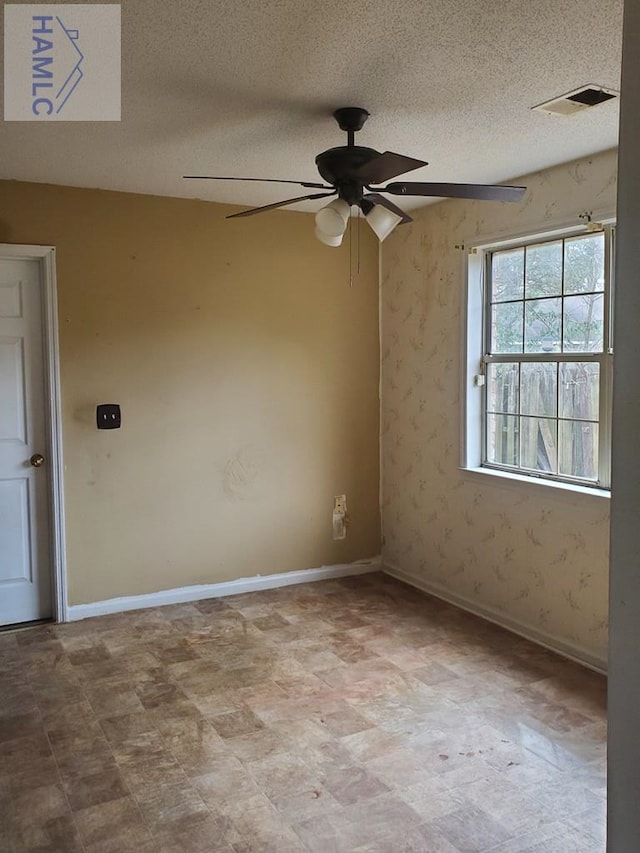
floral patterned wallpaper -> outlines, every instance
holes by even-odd
[[[461,305],[464,287],[465,241],[541,231],[587,212],[615,211],[617,152],[609,151],[524,178],[529,191],[520,205],[467,201],[447,201],[420,210],[413,223],[400,227],[383,243],[381,296],[383,556],[386,566],[423,586],[458,600],[592,662],[605,664],[607,637],[609,500],[535,484],[531,487],[461,470]]]

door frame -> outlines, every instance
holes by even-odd
[[[56,249],[51,246],[0,243],[0,258],[14,260],[35,260],[39,261],[43,311],[42,322],[45,388],[45,425],[50,472],[48,501],[49,505],[52,582],[53,617],[56,622],[66,622],[68,617],[64,507],[62,426],[56,273]]]

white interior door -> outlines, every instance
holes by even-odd
[[[50,554],[48,465],[46,437],[42,294],[40,264],[37,260],[6,259],[0,258],[0,626],[50,617],[52,612],[52,567]]]

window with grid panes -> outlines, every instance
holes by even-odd
[[[609,488],[611,371],[611,265],[614,231],[608,227],[601,231],[588,232],[487,252],[486,293],[483,465],[550,479]]]

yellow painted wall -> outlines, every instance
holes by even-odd
[[[69,599],[74,604],[183,586],[353,561],[379,554],[378,463],[378,242],[363,229],[361,237],[361,271],[350,288],[348,242],[337,251],[317,242],[311,215],[278,211],[238,221],[224,221],[231,208],[212,203],[15,182],[0,182],[0,242],[54,245],[57,250]],[[352,522],[346,541],[332,541],[331,513],[334,494],[346,493]],[[104,401],[122,404],[122,430],[97,431],[94,406]]]
[[[406,578],[602,666],[606,662],[607,642],[609,499],[557,489],[534,483],[524,486],[497,477],[461,472],[461,365],[465,259],[460,247],[466,243],[545,231],[560,221],[579,223],[580,212],[615,212],[617,157],[613,150],[522,178],[529,191],[520,205],[453,200],[423,208],[412,224],[398,229],[383,243],[381,298],[382,355],[382,452],[384,563]]]

